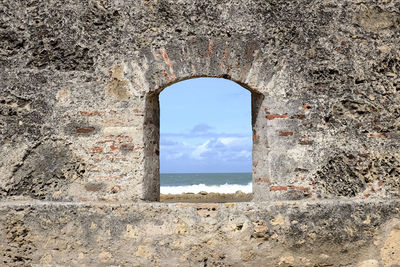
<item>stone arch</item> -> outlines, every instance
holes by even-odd
[[[251,92],[252,106],[253,154],[253,191],[255,200],[269,199],[269,184],[271,180],[271,161],[268,155],[273,155],[270,150],[266,129],[268,125],[268,117],[266,113],[270,104],[275,102],[267,98],[276,85],[273,80],[277,81],[276,74],[281,75],[282,66],[268,67],[261,55],[259,44],[250,38],[244,41],[230,43],[224,40],[213,40],[193,39],[181,46],[168,46],[164,48],[149,50],[145,52],[146,58],[146,65],[150,66],[145,75],[148,87],[145,94],[144,123],[144,130],[143,134],[144,142],[144,173],[141,199],[157,201],[159,197],[159,111],[158,97],[161,91],[173,84],[188,79],[201,77],[224,78],[237,83]],[[285,114],[280,118],[285,118]]]
[[[302,93],[295,92],[296,88],[292,83],[293,75],[283,56],[279,61],[278,56],[265,51],[265,47],[250,36],[245,36],[230,43],[225,40],[217,40],[193,39],[158,48],[146,48],[124,59],[114,60],[111,70],[111,80],[107,85],[107,91],[112,97],[108,104],[131,114],[126,117],[135,116],[122,127],[108,127],[101,132],[105,138],[110,134],[116,137],[127,134],[133,141],[135,148],[127,149],[123,148],[125,162],[132,162],[129,169],[123,175],[124,193],[119,196],[124,199],[139,199],[157,202],[159,198],[159,114],[158,94],[165,88],[174,83],[192,78],[205,77],[226,78],[241,85],[252,93],[253,157],[253,191],[254,201],[278,199],[299,199],[304,197],[304,190],[310,190],[304,186],[309,186],[308,181],[304,184],[305,177],[309,173],[299,172],[314,163],[311,152],[312,141],[299,139],[308,134],[304,126],[306,110],[302,108],[305,104]],[[118,165],[116,164],[100,166],[110,173]]]
[[[149,84],[148,93],[159,92],[170,85],[183,80],[199,77],[204,77],[225,78],[234,81],[252,92],[263,94],[268,90],[267,84],[273,74],[280,66],[273,67],[274,63],[265,61],[262,55],[261,44],[254,37],[248,36],[244,36],[242,40],[210,39],[196,38],[192,37],[187,41],[176,44],[169,44],[164,47],[147,49],[142,50],[141,54],[145,55],[146,69],[146,79]]]

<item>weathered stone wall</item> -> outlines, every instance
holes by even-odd
[[[398,266],[400,257],[400,238],[399,201],[334,201],[308,202],[302,201],[266,203],[182,204],[144,203],[62,203],[57,202],[3,203],[0,208],[0,261],[7,266],[36,264],[40,265],[53,264],[72,266],[276,266]]]
[[[65,264],[79,251],[77,262],[94,264],[104,260],[105,264],[163,264],[175,246],[180,250],[166,263],[175,264],[186,257],[184,264],[222,265],[239,264],[238,254],[227,253],[241,244],[241,252],[250,265],[266,263],[271,252],[271,267],[279,263],[290,265],[351,265],[370,259],[386,265],[399,264],[399,232],[395,222],[399,219],[398,202],[400,194],[400,2],[371,0],[215,1],[143,1],[121,0],[17,1],[3,0],[0,5],[0,195],[3,204],[1,254],[8,265],[21,263],[34,264],[44,263]],[[253,202],[234,205],[229,209],[219,205],[212,224],[195,211],[204,209],[191,205],[145,203],[141,200],[157,201],[159,197],[159,92],[172,83],[193,77],[223,77],[239,83],[252,92],[253,136]],[[246,224],[245,235],[233,235],[227,230],[232,220]],[[221,259],[197,256],[210,254],[227,239],[233,240],[221,250]],[[276,232],[270,221],[277,216],[286,217],[284,230]],[[186,219],[188,237],[180,237],[175,231],[181,217]],[[302,207],[295,210],[288,204],[278,210],[272,208],[277,200],[290,201]],[[252,238],[251,230],[272,229],[264,239]],[[127,244],[122,229],[142,237]],[[98,237],[86,224],[90,221],[101,228]],[[128,244],[138,253],[136,258],[122,248]],[[219,235],[223,237],[204,242],[203,236]],[[171,245],[180,239],[187,246]],[[107,228],[118,228],[107,237]],[[348,256],[332,258],[337,252]],[[118,203],[134,203],[118,208]],[[66,219],[62,222],[55,221],[57,216]],[[292,220],[301,222],[291,227]],[[121,216],[113,212],[122,209]],[[65,241],[52,242],[52,238]],[[279,254],[290,258],[280,259]]]

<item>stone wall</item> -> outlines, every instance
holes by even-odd
[[[0,255],[6,265],[31,264],[71,264],[72,259],[78,264],[130,265],[137,264],[240,265],[275,264],[300,266],[317,265],[400,264],[399,240],[400,152],[400,2],[371,0],[215,1],[113,0],[19,1],[3,0],[0,6],[0,190],[3,237],[0,242]],[[159,115],[158,94],[169,84],[194,77],[219,77],[233,80],[252,92],[253,157],[253,202],[208,206],[156,203],[159,198]],[[281,229],[270,221],[284,217]],[[232,220],[243,226],[231,233]],[[187,225],[184,236],[177,229],[183,223]],[[126,242],[125,234],[134,236],[133,242]],[[212,252],[226,242],[219,254]],[[127,253],[126,245],[137,254]],[[90,220],[95,230],[86,225]]]
[[[229,203],[217,204],[211,203],[191,204],[133,203],[118,204],[114,203],[73,203],[37,202],[3,203],[0,208],[0,258],[5,266],[37,264],[39,266],[57,265],[66,266],[253,266],[398,266],[400,257],[400,221],[398,217],[400,201],[325,201],[321,202],[307,202],[303,201],[264,203]]]

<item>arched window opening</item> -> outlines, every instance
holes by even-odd
[[[251,93],[240,85],[230,80],[219,78],[198,78],[178,82],[164,89],[159,95],[160,109],[160,181],[161,201],[168,202],[180,201],[209,202],[246,201],[251,200],[252,184],[252,134],[251,111]]]

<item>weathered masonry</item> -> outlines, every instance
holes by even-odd
[[[400,2],[393,0],[318,0],[266,1],[112,0],[20,1],[2,0],[0,7],[0,264],[7,266],[34,265],[143,266],[400,266]],[[253,128],[253,201],[244,203],[204,204],[159,204],[159,117],[158,94],[169,84],[195,77],[222,77],[237,82],[252,92]]]

